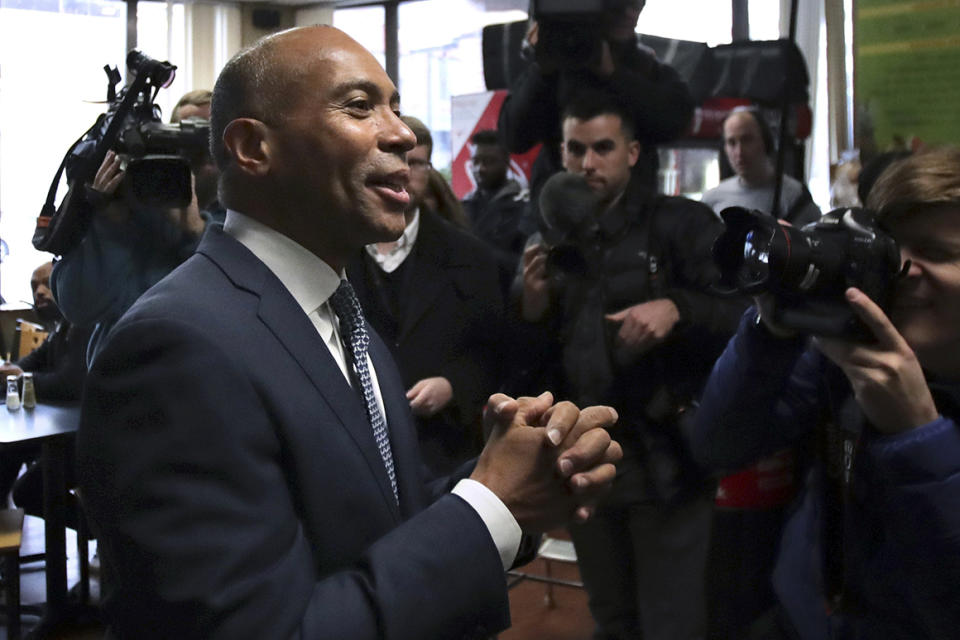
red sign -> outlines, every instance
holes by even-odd
[[[470,166],[473,147],[469,140],[477,131],[489,129],[496,130],[500,109],[507,95],[506,90],[452,97],[452,176],[451,185],[458,198],[462,199],[477,187]],[[525,153],[511,156],[508,177],[516,180],[524,187],[528,186],[533,163],[539,152],[541,145],[537,145]]]

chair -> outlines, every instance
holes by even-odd
[[[23,358],[41,345],[48,336],[48,332],[40,325],[20,319],[17,320],[17,330],[19,333],[19,344],[17,350],[17,359]]]
[[[554,608],[556,604],[553,595],[553,586],[557,585],[575,588],[583,588],[583,582],[552,577],[552,562],[559,562],[577,565],[577,556],[572,541],[555,538],[545,535],[539,547],[536,558],[544,560],[545,575],[540,575],[516,571],[508,572],[512,580],[508,585],[510,589],[525,580],[546,583],[545,605],[549,608]]]
[[[20,561],[19,554],[22,541],[22,534],[24,518],[24,509],[1,509],[0,514],[0,556],[3,560],[5,581],[4,588],[7,606],[8,628],[8,639],[20,639],[21,626],[20,622]]]

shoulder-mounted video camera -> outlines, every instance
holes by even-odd
[[[548,60],[559,69],[575,69],[593,66],[599,62],[601,54],[601,44],[605,37],[605,21],[607,13],[623,9],[636,0],[532,0],[532,15],[539,25],[537,40],[534,50],[538,60]]]
[[[201,120],[189,120],[173,125],[164,124],[154,101],[160,89],[169,86],[175,75],[176,66],[168,62],[159,62],[133,49],[125,62],[133,77],[131,84],[117,92],[116,87],[121,78],[116,68],[104,67],[108,78],[107,97],[108,109],[67,151],[50,187],[35,228],[33,244],[39,250],[61,255],[78,244],[86,232],[93,213],[91,204],[86,197],[85,187],[92,182],[108,151],[112,150],[127,157],[125,179],[135,204],[152,207],[168,208],[188,206],[192,197],[190,160],[208,148],[209,123]],[[54,203],[65,171],[68,190],[58,206]]]
[[[858,208],[840,208],[827,213],[819,220],[800,228],[782,225],[769,215],[739,207],[730,207],[720,212],[727,228],[714,244],[714,259],[721,272],[720,285],[736,292],[754,295],[772,294],[774,302],[771,320],[784,327],[803,333],[861,339],[869,337],[868,331],[855,315],[844,297],[846,288],[858,287],[887,313],[895,285],[902,272],[897,242],[880,228],[872,211]]]

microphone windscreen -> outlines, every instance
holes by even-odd
[[[545,183],[541,191],[539,199],[540,212],[543,223],[548,230],[565,234],[578,227],[598,209],[599,199],[582,175],[566,172],[560,172],[550,177]]]

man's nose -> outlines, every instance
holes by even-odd
[[[381,148],[388,151],[404,153],[413,149],[416,145],[416,137],[412,130],[401,120],[399,116],[391,112],[387,119],[380,143]]]
[[[588,149],[585,153],[583,159],[582,165],[585,171],[588,170],[596,170],[597,161],[598,157],[595,151]]]

